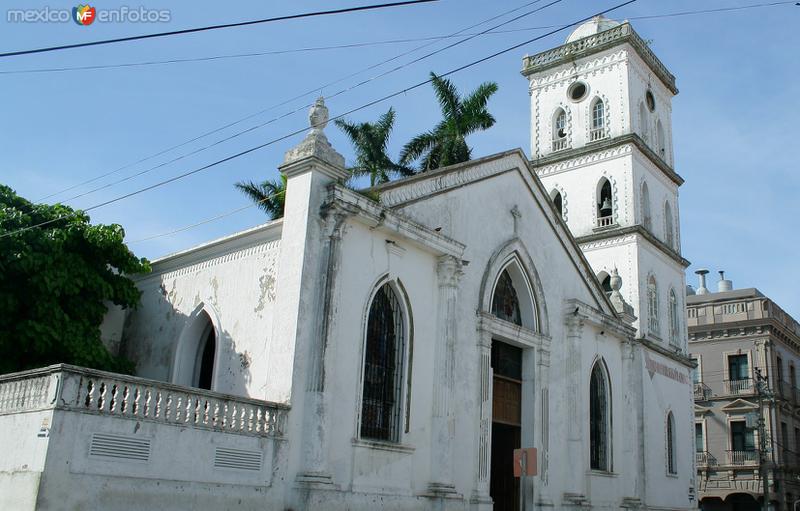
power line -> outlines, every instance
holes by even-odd
[[[352,7],[332,10],[311,12],[254,20],[185,29],[157,33],[80,43],[1,53],[0,57],[7,57],[49,52],[85,47],[113,44],[117,43],[179,35],[230,28],[240,27],[273,22],[346,13],[395,7],[417,4],[435,2],[440,0],[408,0],[398,2]]]
[[[247,58],[276,55],[345,49],[426,41],[435,41],[474,34],[451,34],[412,38],[394,39],[349,43],[334,45],[309,47],[231,54],[227,54],[188,58],[180,58],[111,64],[106,64],[66,67],[28,69],[0,71],[0,75],[60,72],[125,68],[182,63],[201,62],[241,58]],[[628,21],[641,20],[661,19],[693,15],[708,14],[737,11],[748,9],[781,6],[797,3],[793,1],[782,1],[780,2],[764,3],[724,8],[698,10],[629,17]],[[495,35],[549,29],[558,27],[564,24],[501,30],[493,30],[485,33]]]
[[[109,205],[198,173],[256,151],[293,136],[307,131],[308,127],[304,127],[259,145],[244,150],[216,161],[117,197],[100,203],[81,210],[86,212]],[[603,15],[633,3],[638,0],[628,0],[612,7],[576,21],[568,25],[511,46],[438,75],[440,78],[449,76],[487,61],[531,43],[562,31],[570,26],[576,25],[587,21],[596,16]],[[417,89],[432,82],[432,77],[369,102],[338,115],[331,117],[329,121],[337,120],[395,97]],[[7,233],[0,234],[0,239],[29,230],[56,222],[62,219],[76,215],[72,214],[66,215]]]
[[[362,72],[386,63],[413,52],[431,45],[431,43],[417,47],[413,50],[391,58],[340,79],[335,80],[321,87],[314,88],[300,95],[205,133],[190,140],[171,147],[137,161],[42,198],[38,202],[114,174],[130,167],[171,151],[212,134],[218,132],[275,108],[345,80]],[[95,188],[69,198],[62,202],[71,201],[137,177],[205,150],[306,109],[313,105],[305,104],[291,111],[270,119],[264,122],[177,157],[121,179]],[[383,77],[468,41],[489,31],[518,20],[564,0],[556,0],[548,4],[530,11],[461,40],[429,53],[364,80],[327,96],[329,100],[366,84]],[[543,0],[533,0],[521,6],[502,13],[465,28],[455,33],[460,33],[542,1]]]
[[[317,92],[365,72],[398,59],[432,45],[435,41],[414,48],[327,83],[308,90],[298,95],[246,116],[201,134],[193,138],[162,150],[158,152],[90,179],[35,200],[38,202],[85,185],[117,173],[134,166],[206,137],[301,98]],[[513,9],[504,12],[476,23],[451,34],[454,36],[539,2],[542,0],[533,0]],[[390,73],[419,61],[420,59],[416,59],[392,70],[362,82],[328,97],[330,98],[356,88],[372,80],[377,79]],[[265,122],[261,126],[274,122],[312,105],[306,104],[286,114]],[[183,158],[179,157],[168,162],[160,164],[145,171],[135,174],[133,178]],[[73,200],[98,190],[94,189],[66,200]],[[439,51],[443,51],[453,46],[449,46]],[[189,154],[194,154],[200,151],[196,151]],[[108,188],[104,186],[98,189]]]

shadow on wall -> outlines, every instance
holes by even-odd
[[[232,335],[225,329],[216,308],[208,301],[199,303],[190,314],[182,313],[173,304],[163,284],[158,292],[143,293],[140,308],[128,314],[121,349],[125,356],[135,363],[137,376],[244,397],[251,397],[251,354],[246,351],[238,352]]]

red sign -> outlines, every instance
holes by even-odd
[[[533,476],[537,475],[537,463],[538,457],[536,448],[524,448],[520,449],[515,449],[513,454],[514,470],[514,477],[529,476]]]

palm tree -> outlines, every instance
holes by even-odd
[[[418,135],[405,145],[400,156],[400,165],[408,165],[421,158],[420,170],[424,171],[467,161],[471,158],[471,149],[466,142],[466,137],[472,133],[490,128],[496,121],[486,108],[489,99],[498,89],[496,82],[484,82],[468,96],[462,99],[453,83],[449,79],[439,77],[431,71],[431,81],[442,112],[443,120],[432,130]]]
[[[366,122],[356,124],[342,119],[335,120],[335,124],[350,138],[356,153],[355,165],[349,168],[353,176],[369,175],[370,187],[389,181],[392,175],[408,176],[414,173],[411,169],[393,162],[386,152],[389,136],[393,128],[395,113],[392,107],[374,123]]]
[[[254,201],[259,208],[269,215],[271,219],[281,218],[284,213],[284,209],[287,179],[285,175],[281,174],[280,180],[267,180],[259,184],[252,181],[242,182],[237,182],[234,186]]]

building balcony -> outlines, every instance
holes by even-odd
[[[724,386],[724,391],[726,395],[746,395],[753,394],[755,391],[752,378],[745,378],[747,379],[726,380],[723,382]]]
[[[289,407],[285,405],[170,384],[141,378],[64,365],[56,365],[45,368],[0,376],[0,438],[6,439],[0,463],[0,487],[12,492],[0,501],[17,503],[16,509],[35,509],[38,502],[59,502],[58,509],[85,509],[88,502],[101,503],[108,493],[119,495],[123,487],[134,498],[153,503],[156,496],[171,492],[184,498],[187,504],[209,497],[206,488],[240,497],[244,507],[281,508],[281,496],[273,483],[286,477],[286,429]]]
[[[560,138],[552,140],[552,151],[554,152],[564,150],[569,148],[568,140],[565,136],[564,138]]]
[[[695,452],[695,461],[697,467],[709,467],[716,466],[717,462],[716,458],[707,451]]]
[[[609,215],[609,216],[598,217],[597,222],[597,227],[599,228],[610,227],[614,224],[613,215]]]
[[[607,137],[607,130],[603,127],[599,127],[601,128],[596,128],[590,129],[589,134],[589,141],[592,142],[596,141],[601,140]]]
[[[711,390],[706,384],[699,382],[701,383],[694,383],[694,401],[706,401],[711,395]]]
[[[756,466],[759,462],[759,451],[752,449],[754,450],[731,450],[727,451],[727,461],[729,465],[738,466]]]

